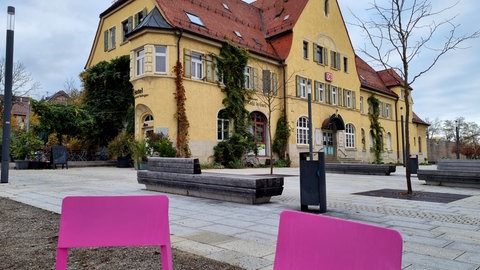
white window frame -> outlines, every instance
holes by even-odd
[[[307,89],[308,79],[304,77],[300,77],[299,85],[300,89],[299,90],[300,98],[306,98],[307,96]]]
[[[297,126],[296,124],[297,132],[297,144],[302,145],[308,145],[309,143],[308,136],[309,128],[309,124],[308,119],[309,118],[301,116],[297,121]]]
[[[345,104],[344,102],[345,107],[350,108],[352,107],[352,91],[350,90],[345,90]]]
[[[350,124],[345,125],[345,147],[348,148],[355,148],[355,129],[354,125],[349,123]]]
[[[331,104],[333,105],[337,105],[337,89],[339,89],[335,86],[331,86]]]
[[[196,79],[202,80],[204,77],[203,54],[198,52],[193,52],[192,50],[191,57],[191,78]]]
[[[155,46],[155,73],[160,74],[167,74],[167,69],[168,61],[167,57],[168,47],[164,45],[159,45]],[[163,64],[164,70],[159,70],[159,62],[163,62]],[[165,50],[165,52],[159,52],[158,53],[157,48],[164,48]]]
[[[140,49],[135,52],[135,56],[136,66],[135,65],[136,70],[135,72],[136,76],[141,76],[145,74],[145,51],[143,47],[142,49]]]

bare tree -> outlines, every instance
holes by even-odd
[[[13,69],[13,83],[12,90],[13,96],[28,96],[31,92],[40,88],[40,83],[33,81],[31,74],[27,70],[26,66],[21,62],[15,62]],[[2,93],[4,92],[5,76],[5,58],[0,58],[0,89]]]
[[[77,103],[81,102],[81,99],[82,91],[77,88],[75,80],[72,78],[68,78],[64,83],[64,89],[66,93],[70,96],[72,103]]]
[[[431,119],[427,118],[425,120],[429,125],[429,127],[427,129],[427,139],[433,139],[438,138],[438,137],[442,131],[442,122],[437,116],[435,119]]]
[[[365,21],[354,15],[357,20],[356,25],[362,29],[371,46],[366,46],[360,51],[375,61],[381,64],[404,89],[405,95],[406,116],[407,122],[405,129],[405,157],[410,157],[410,135],[409,124],[411,105],[411,89],[413,83],[420,77],[432,69],[445,54],[456,49],[460,49],[462,44],[469,40],[480,37],[480,30],[470,34],[458,35],[460,25],[453,23],[456,16],[444,18],[446,12],[458,5],[458,1],[452,5],[437,11],[433,10],[431,2],[427,0],[399,0],[385,1],[385,6],[381,6],[375,0],[367,11],[373,13],[372,19]],[[407,193],[412,194],[410,163],[406,162],[406,171]],[[426,51],[430,51],[433,56],[429,62],[418,57]],[[413,63],[421,67],[415,74],[410,68]],[[439,41],[444,35],[444,40]],[[399,63],[396,67],[393,63]],[[400,78],[395,74],[399,74]]]

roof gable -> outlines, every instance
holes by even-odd
[[[385,84],[378,72],[377,72],[369,65],[362,59],[356,55],[355,57],[355,61],[359,77],[362,87],[373,90],[380,93],[395,97],[398,97],[398,95],[388,88],[389,86]]]

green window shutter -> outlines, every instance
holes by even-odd
[[[300,83],[301,77],[297,75],[296,78],[296,96],[299,97],[301,96],[301,88]]]
[[[145,18],[147,15],[147,10],[145,7],[142,11],[142,19],[146,19]]]
[[[325,84],[325,101],[327,104],[331,104],[331,93],[330,84]]]
[[[271,74],[270,70],[262,70],[262,82],[263,86],[262,88],[264,93],[269,94],[271,90]]]
[[[218,67],[217,63],[217,59],[215,58],[213,58],[214,72],[214,82],[220,82]]]
[[[328,65],[328,50],[325,48],[323,48],[323,51],[324,63],[322,64],[327,65]]]
[[[276,73],[272,73],[272,89],[274,93],[274,95],[277,95],[278,88],[277,75]]]
[[[206,80],[209,82],[214,82],[214,67],[213,58],[211,55],[207,55],[205,58],[206,64]]]
[[[352,108],[355,109],[356,109],[356,93],[352,91]]]
[[[253,90],[258,90],[258,85],[259,81],[258,74],[258,69],[254,68],[253,69]]]
[[[116,26],[112,27],[112,48],[115,48],[116,46],[116,27],[114,27]]]
[[[338,100],[337,105],[339,106],[343,106],[343,89],[339,87],[337,88],[338,94]]]
[[[313,61],[317,63],[319,62],[319,59],[317,51],[318,49],[318,45],[314,43],[313,44]]]
[[[184,73],[185,77],[190,78],[191,76],[191,50],[187,49],[184,49]]]
[[[104,51],[108,51],[108,47],[109,31],[107,30],[105,31],[104,32]]]
[[[318,82],[316,81],[314,81],[312,92],[313,92],[312,99],[316,101],[318,101]]]
[[[331,64],[331,68],[335,68],[335,52],[333,51],[330,52]]]

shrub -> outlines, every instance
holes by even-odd
[[[177,152],[175,148],[172,143],[167,136],[162,133],[153,133],[148,135],[147,140],[149,146],[153,151],[155,156],[156,155],[157,155],[161,157],[176,157],[177,153]]]

